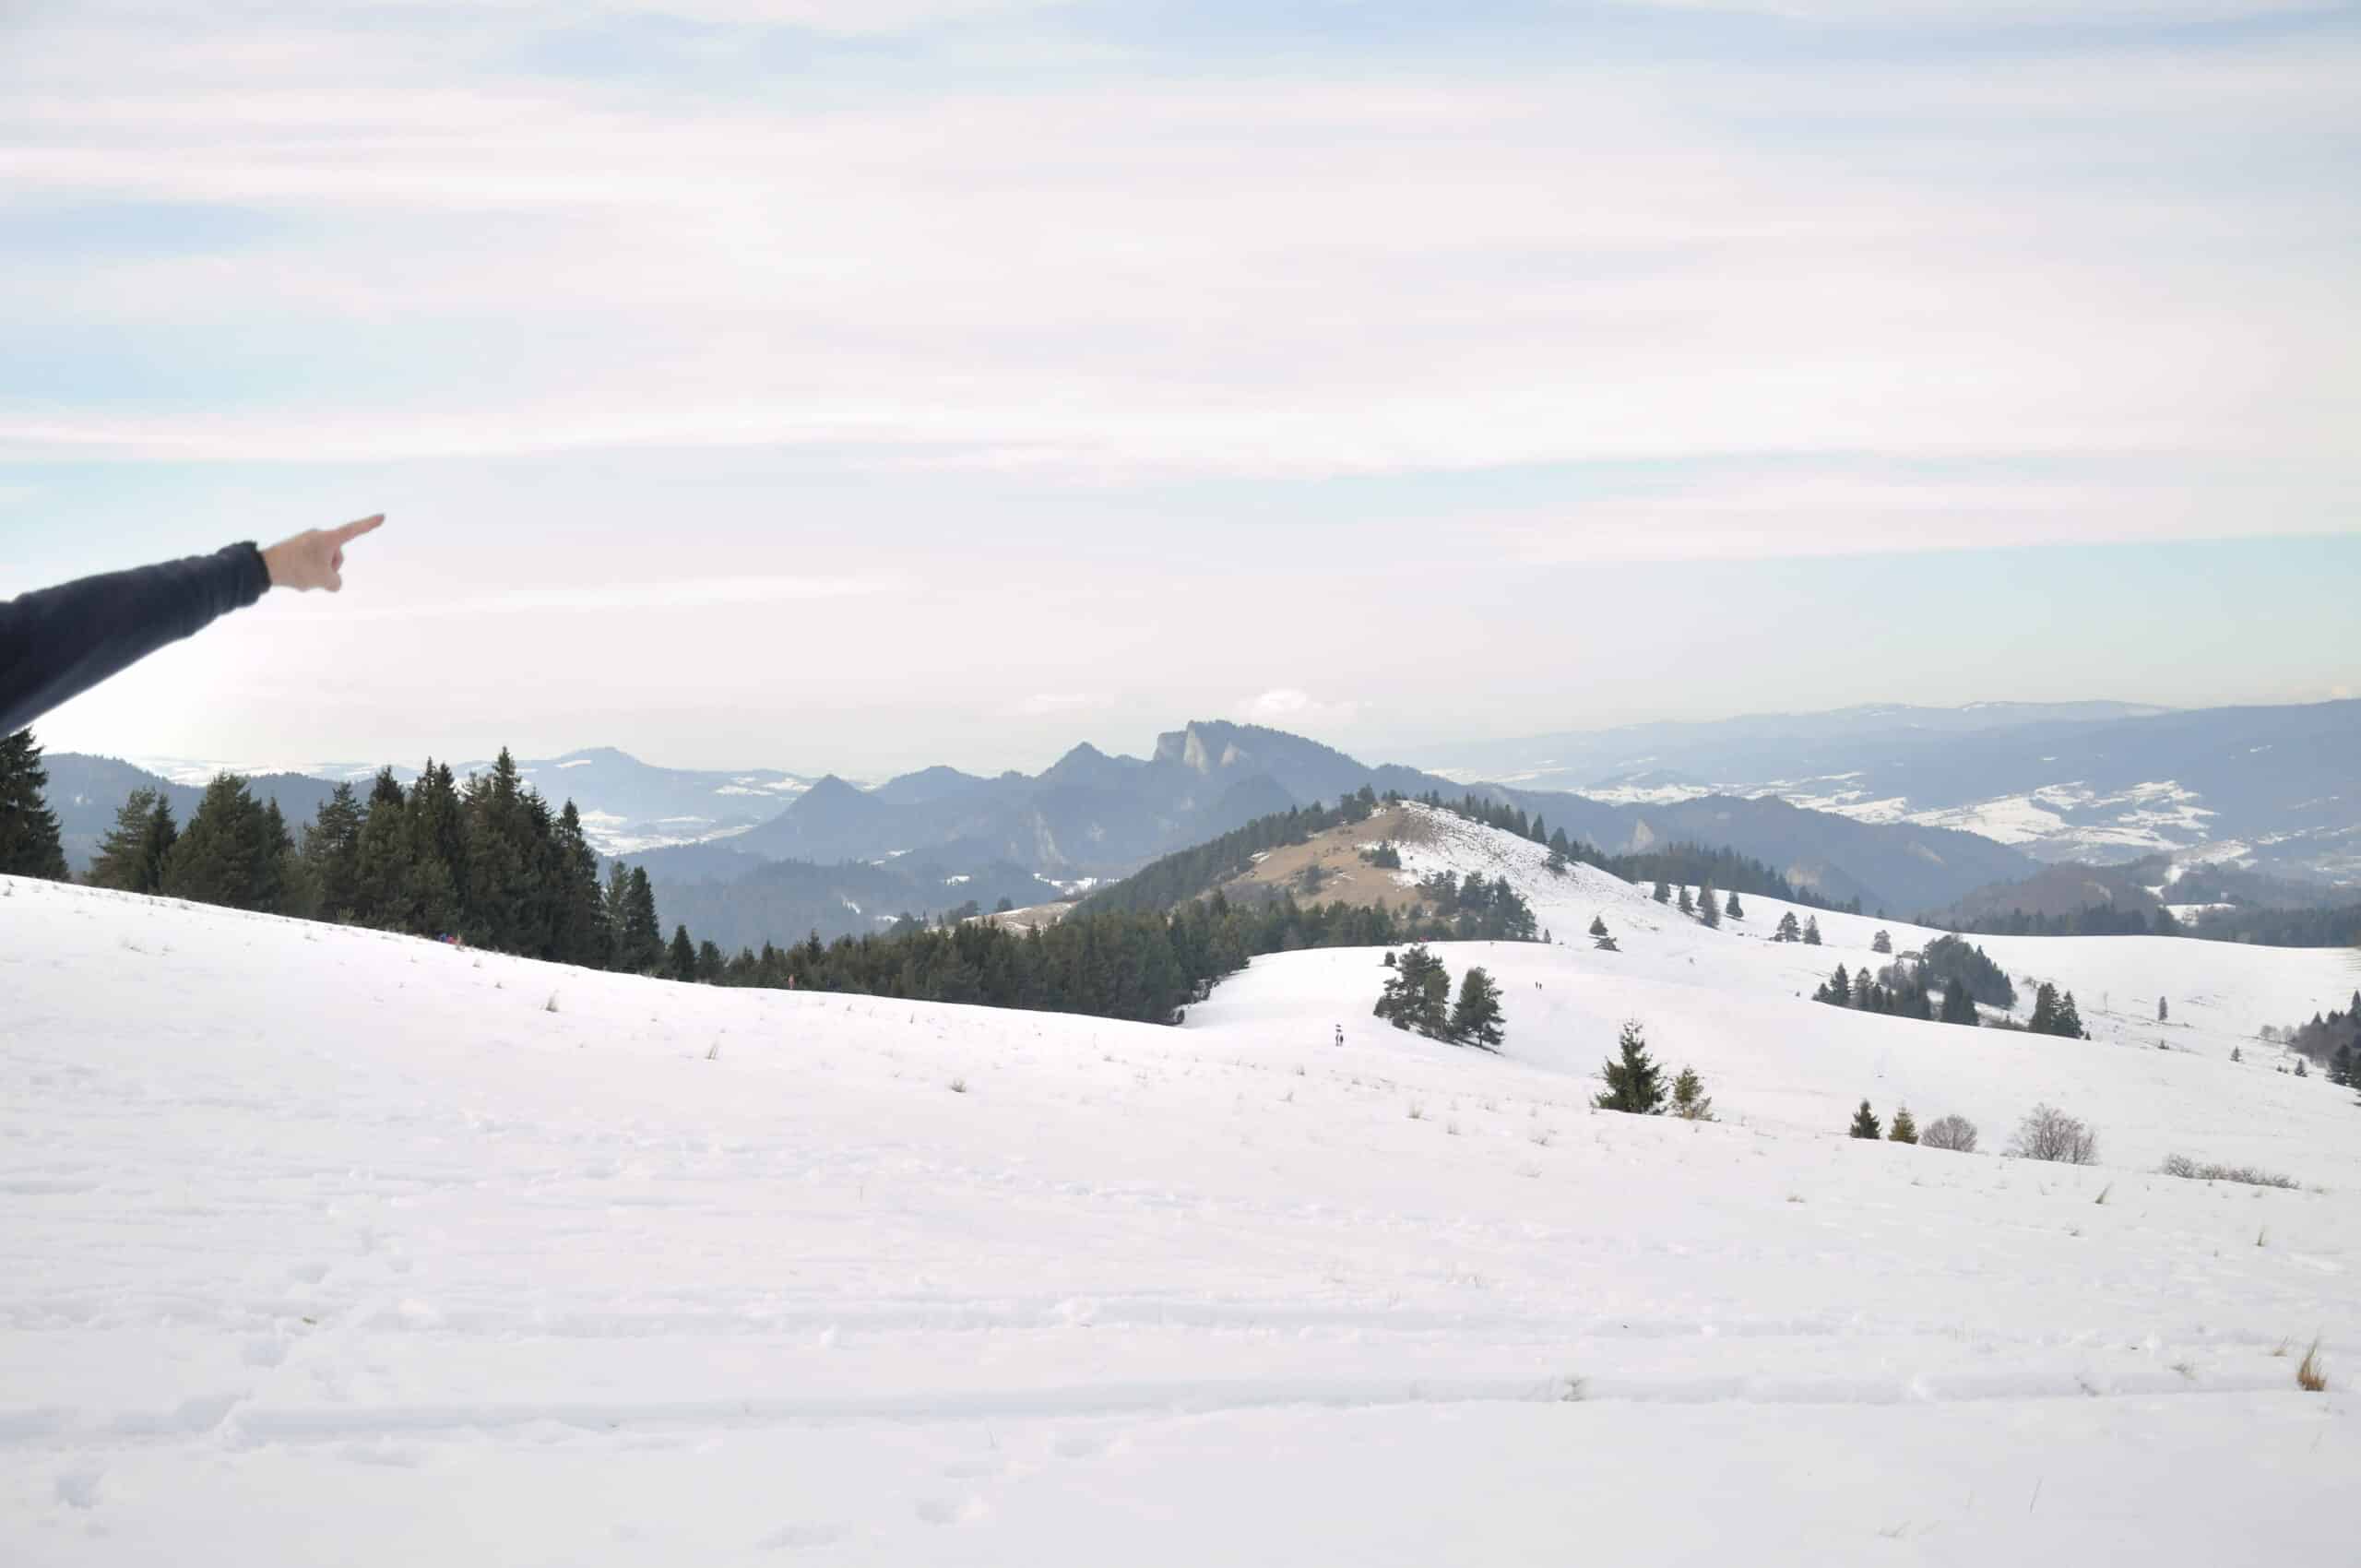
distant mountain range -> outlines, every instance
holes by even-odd
[[[1660,805],[1712,795],[1767,796],[1868,823],[1964,827],[2050,862],[2118,863],[2154,854],[2248,864],[2278,876],[2348,885],[2361,881],[2361,700],[2174,711],[2125,704],[1982,704],[1960,710],[1888,706],[1810,715],[1760,716],[1715,723],[1647,725],[1453,747],[1428,759],[1452,777],[1574,791],[1598,801]]]
[[[1156,856],[1207,840],[1261,816],[1361,789],[1506,800],[1610,852],[1688,840],[1751,855],[1823,897],[1901,914],[1948,907],[1982,888],[2022,882],[2078,849],[2094,860],[2125,861],[2165,850],[2318,876],[2356,870],[2361,703],[2167,713],[2119,704],[1988,705],[1964,710],[1883,707],[1696,725],[1662,725],[1469,748],[1449,774],[1397,765],[1371,766],[1321,743],[1263,727],[1203,721],[1163,734],[1145,758],[1078,745],[1043,773],[984,776],[938,765],[872,786],[766,769],[697,771],[656,767],[608,748],[519,765],[547,797],[575,800],[599,848],[647,868],[665,914],[732,946],[875,930],[902,914],[936,915],[969,902],[1030,904],[1127,873]],[[58,754],[48,760],[72,858],[82,864],[132,788],[168,787],[184,817],[199,790],[110,760]],[[332,785],[317,778],[275,774],[257,783],[296,822],[309,819]]]

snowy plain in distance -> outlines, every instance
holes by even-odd
[[[1531,845],[1453,821],[1405,861],[1513,876],[1561,944],[1442,946],[1454,974],[1479,958],[1501,980],[1510,1035],[1500,1058],[1415,1039],[1368,1016],[1383,970],[1370,949],[1260,958],[1176,1028],[860,998],[679,986],[92,890],[0,879],[0,1562],[1128,1563],[1984,1562],[1998,1554],[2171,1564],[2351,1562],[2350,1479],[2361,1471],[2361,1108],[2320,1078],[2283,1075],[2254,1030],[2341,1004],[2361,980],[2351,956],[2138,938],[1985,940],[2009,972],[2072,986],[2097,1039],[2072,1042],[1839,1013],[1802,999],[1829,968],[1864,963],[1879,921],[1820,913],[1826,947],[1772,944],[1773,900],[1712,932],[1587,867],[1551,878]],[[1695,1063],[1723,1120],[1704,1126],[1592,1111],[1596,1069],[1631,1016],[1669,1064]],[[1999,1158],[2012,1122],[2041,1099],[2095,1123],[2102,1164],[2072,1170]],[[1976,1121],[1984,1152],[1962,1156],[1844,1136],[1860,1099]],[[2283,1170],[2295,1191],[2176,1181],[2153,1173],[2166,1152]],[[2300,1393],[2294,1367],[2317,1335],[2331,1388]],[[1590,948],[1596,913],[1624,951]]]

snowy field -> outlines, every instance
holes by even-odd
[[[2153,1564],[2352,1562],[2349,1500],[2361,1466],[2361,1112],[2343,1091],[2276,1073],[2252,1031],[2339,1003],[2361,980],[2350,956],[2133,939],[1987,940],[2009,970],[2073,986],[2099,1039],[2073,1042],[1844,1014],[1798,999],[1835,963],[1859,964],[1878,922],[1821,915],[1826,948],[1770,944],[1776,904],[1711,933],[1595,872],[1550,880],[1518,842],[1453,824],[1405,861],[1513,873],[1565,944],[1440,948],[1454,973],[1481,954],[1504,986],[1509,1052],[1498,1059],[1413,1039],[1368,1016],[1383,971],[1368,950],[1263,958],[1176,1030],[1006,1012],[673,986],[101,892],[0,880],[0,1563],[824,1563],[906,1564],[1975,1563],[2027,1556]],[[1704,1075],[1723,1121],[1700,1126],[1591,1112],[1594,1075],[1625,1016]],[[1987,1152],[1964,1156],[1843,1137],[1862,1097],[1975,1120]],[[2095,1123],[2103,1164],[2070,1170],[1997,1158],[2013,1120],[2042,1098]],[[2297,1191],[2206,1184],[2152,1174],[2168,1151],[2285,1170]],[[2331,1389],[2299,1393],[2294,1368],[2317,1334]],[[1596,953],[1580,933],[1597,912],[1625,950]]]

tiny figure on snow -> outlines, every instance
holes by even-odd
[[[1345,1037],[1341,1023],[1335,1028],[1334,1044],[1341,1049],[1345,1042]]]

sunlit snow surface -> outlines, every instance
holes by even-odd
[[[1821,915],[1827,948],[1769,944],[1774,903],[1714,933],[1586,868],[1549,879],[1536,847],[1454,825],[1404,857],[1524,882],[1564,946],[1442,947],[1454,974],[1480,956],[1502,980],[1511,1033],[1503,1059],[1412,1039],[1368,1016],[1383,970],[1368,950],[1259,959],[1177,1029],[812,994],[727,992],[580,973],[411,941],[17,881],[0,896],[0,1562],[1309,1564],[2349,1562],[2361,1310],[2361,1112],[2341,1090],[2274,1073],[2253,1028],[2308,1016],[2361,983],[2348,956],[2122,938],[1987,942],[2009,968],[2072,984],[2101,1039],[2085,1043],[1863,1017],[1799,1000],[1822,968],[1863,963],[1876,922]],[[2106,1164],[2080,1170],[1846,1140],[1841,1129],[1859,1099],[1975,1119],[1991,1151],[2035,1098],[2092,1118]],[[1724,1121],[1704,1127],[1590,1112],[1591,1078],[1625,1016],[1704,1075]],[[2280,1169],[2325,1192],[2212,1186],[2149,1174],[2168,1150]],[[2331,1391],[2297,1392],[2294,1357],[2320,1334]],[[1596,953],[1581,932],[1597,913],[1625,951]]]

